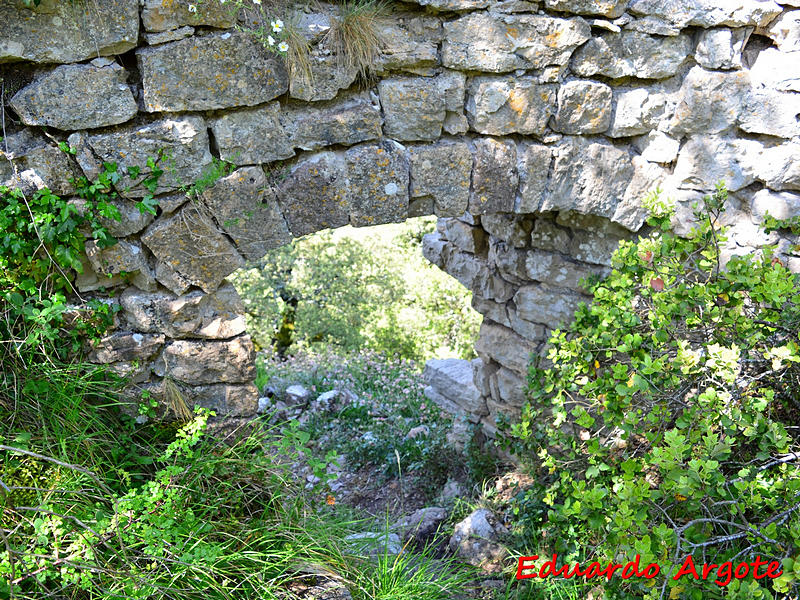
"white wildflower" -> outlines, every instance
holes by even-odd
[[[288,46],[287,42],[283,41],[278,45],[278,50],[282,52],[284,52],[288,51]]]
[[[279,33],[283,30],[284,24],[282,20],[280,19],[276,19],[276,20],[271,22],[271,26],[274,33]]]
[[[275,41],[273,37],[272,36],[268,36],[267,39],[268,44],[272,47],[275,43]]]
[[[194,4],[189,4],[188,7],[188,11],[191,13],[196,13],[197,11],[197,6]]]

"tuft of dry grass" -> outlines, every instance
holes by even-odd
[[[382,0],[342,0],[338,16],[332,19],[330,28],[325,37],[324,42],[337,57],[341,69],[356,70],[363,79],[369,79],[372,67],[377,60],[385,43],[378,31],[378,23],[388,12],[386,3]]]

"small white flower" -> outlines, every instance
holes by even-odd
[[[192,13],[196,13],[197,11],[197,6],[194,4],[189,4],[188,9],[189,12]]]
[[[276,20],[271,22],[271,26],[274,33],[280,33],[284,26],[283,20],[277,19]]]
[[[253,3],[257,5],[261,5],[261,0],[253,0]]]
[[[270,46],[273,46],[275,43],[275,41],[273,37],[272,36],[268,36],[267,41]]]
[[[288,44],[284,41],[282,41],[278,46],[278,50],[282,52],[284,52],[288,51]]]

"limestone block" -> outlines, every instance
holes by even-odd
[[[252,417],[256,413],[258,394],[258,390],[251,382],[241,385],[215,384],[189,387],[185,386],[178,386],[188,406],[198,406],[214,411],[218,417],[228,418],[233,417]]]
[[[86,65],[63,65],[44,74],[13,96],[10,105],[26,125],[40,125],[65,130],[100,127],[122,123],[136,115],[138,109],[132,94],[126,83],[126,71],[112,60],[100,58]]]
[[[4,0],[0,3],[0,21],[3,25],[0,40],[0,63],[25,60],[43,63],[74,63],[95,57],[121,54],[136,46],[139,28],[139,0],[108,0],[78,4],[56,0],[45,0],[38,6],[24,7],[20,1]]]
[[[228,238],[217,230],[210,215],[193,203],[184,207],[180,211],[168,216],[157,219],[142,235],[142,240],[155,256],[185,280],[209,293],[217,289],[225,277],[234,271],[244,266],[245,262]]]
[[[718,133],[729,128],[737,121],[749,89],[749,78],[746,71],[725,72],[709,71],[699,66],[692,68],[686,76],[678,93],[676,106],[673,117],[666,125],[665,130],[675,137],[697,133]]]
[[[656,128],[665,111],[667,104],[667,98],[660,87],[653,86],[646,88],[615,88],[614,93],[614,105],[612,111],[611,123],[606,135],[613,138],[640,135]]]
[[[195,116],[176,116],[151,122],[143,125],[120,127],[101,133],[89,133],[86,137],[87,143],[101,161],[116,162],[120,173],[124,174],[117,186],[124,195],[131,197],[143,197],[148,191],[142,187],[126,190],[134,183],[127,175],[127,167],[139,167],[145,170],[148,157],[157,157],[162,150],[167,149],[170,153],[170,166],[159,179],[156,195],[177,189],[180,185],[196,181],[212,161],[208,140],[206,124],[202,118]]]
[[[677,157],[680,145],[680,141],[660,131],[653,130],[639,142],[642,158],[650,162],[661,163],[669,163],[675,160]]]
[[[492,213],[483,216],[481,224],[483,228],[493,236],[517,248],[522,248],[528,245],[530,238],[530,226],[529,222],[514,214]]]
[[[424,257],[430,262],[440,268],[444,270],[445,258],[445,253],[448,243],[438,232],[423,235],[422,246],[422,252]]]
[[[255,260],[262,258],[268,251],[285,244],[292,239],[278,204],[275,193],[270,187],[261,167],[244,167],[217,181],[213,186],[202,193],[201,199],[219,225],[235,243],[237,248],[246,259]]]
[[[446,11],[462,11],[485,8],[491,4],[491,0],[411,0],[418,4],[435,10]]]
[[[791,141],[764,150],[762,159],[757,162],[754,169],[758,177],[763,180],[770,189],[777,190],[800,190],[800,141]]]
[[[255,377],[255,354],[250,336],[244,335],[227,341],[200,341],[178,340],[167,343],[162,354],[155,364],[155,373],[160,376],[167,376],[184,383],[196,385],[222,383],[250,383]]]
[[[611,258],[613,254],[617,249],[621,240],[626,236],[619,235],[612,231],[575,231],[572,237],[570,247],[570,254],[577,260],[596,265],[611,266]]]
[[[176,2],[172,0],[144,0],[141,15],[143,25],[148,32],[162,32],[175,29],[182,26],[206,26],[218,28],[230,28],[236,23],[236,9],[216,0],[212,0],[202,3],[198,11],[189,11],[190,4],[185,2]]]
[[[157,281],[172,292],[177,295],[183,294],[191,287],[192,283],[186,278],[180,274],[169,264],[162,261],[157,261],[155,269],[155,276]]]
[[[471,226],[457,219],[449,218],[439,219],[444,225],[444,235],[448,241],[452,243],[462,251],[477,254],[483,254],[487,249],[487,238],[485,230],[480,227]]]
[[[762,224],[767,214],[779,219],[790,219],[800,215],[800,194],[796,194],[787,192],[774,192],[768,189],[764,189],[759,191],[753,196],[750,209],[753,223]]]
[[[226,32],[191,38],[137,50],[137,57],[142,80],[145,109],[150,112],[202,110],[240,106],[251,106],[267,102],[288,91],[288,76],[283,59],[268,51],[256,40],[247,34]]]
[[[464,213],[468,206],[472,163],[472,155],[467,144],[459,141],[443,141],[434,143],[409,146],[411,197],[429,197],[433,199],[433,212],[438,216],[458,216]]]
[[[533,342],[538,342],[545,341],[548,337],[548,330],[544,325],[526,320],[520,317],[513,303],[509,303],[509,306],[507,307],[509,322],[508,326],[514,331],[523,337]]]
[[[760,52],[750,70],[750,76],[754,86],[761,86],[779,91],[785,91],[800,92],[800,51],[790,52],[782,52],[774,48],[769,48]]]
[[[298,72],[290,77],[289,86],[289,93],[292,98],[308,101],[330,100],[336,97],[339,90],[348,88],[356,79],[358,72],[357,67],[344,65],[336,56],[320,46],[315,46],[309,56],[309,73]]]
[[[369,99],[366,95],[357,95],[340,101],[310,106],[293,106],[285,112],[282,121],[291,146],[305,150],[313,150],[334,144],[353,145],[360,142],[376,139],[381,136],[381,112]]]
[[[488,262],[491,267],[496,268],[501,277],[512,284],[519,285],[526,283],[527,278],[525,268],[525,259],[526,253],[495,237],[491,237],[488,255]]]
[[[173,339],[190,338],[215,339],[225,339],[237,336],[245,332],[244,306],[238,294],[231,284],[226,283],[213,293],[207,294],[197,289],[183,295],[177,295],[162,291],[152,293],[144,292],[134,287],[127,288],[120,298],[123,314],[130,327],[138,331],[150,333],[162,333]]]
[[[590,134],[603,132],[610,126],[612,113],[612,91],[610,87],[604,84],[591,81],[572,81],[561,86],[558,92],[558,110],[555,117],[554,130],[568,134]]]
[[[616,207],[633,175],[633,168],[630,155],[625,151],[606,143],[597,143],[581,138],[572,137],[566,139],[559,145],[553,148],[554,160],[549,186],[541,206],[541,211],[556,210],[574,210],[581,213],[609,217],[613,216]]]
[[[373,68],[377,72],[404,70],[422,74],[439,64],[438,45],[442,38],[442,25],[439,18],[417,13],[395,13],[389,18],[376,22],[376,32],[382,42],[381,52]]]
[[[346,168],[343,154],[328,152],[319,152],[294,164],[285,179],[278,186],[278,197],[290,230],[294,236],[298,237],[324,229],[339,227],[348,224],[350,212],[346,192]]]
[[[407,218],[409,198],[409,163],[406,148],[390,139],[378,143],[364,144],[348,149],[345,154],[348,181],[347,196],[350,209],[350,223],[354,226],[366,226],[392,222],[399,222]]]
[[[94,363],[106,364],[124,361],[146,360],[155,355],[163,347],[165,340],[164,334],[147,334],[123,332],[115,332],[99,341],[89,354],[89,360]]]
[[[420,77],[405,77],[380,80],[378,88],[385,117],[384,130],[387,136],[401,141],[418,140],[432,140],[440,137],[445,116],[445,99],[444,90],[435,84],[435,79]]]
[[[590,28],[587,22],[580,18],[564,19],[541,15],[511,15],[484,13],[469,14],[444,24],[444,40],[442,44],[442,62],[444,66],[462,70],[473,70],[500,73],[513,71],[517,69],[540,69],[553,65],[566,65],[573,51],[591,37]]]
[[[490,269],[485,259],[469,253],[457,251],[453,246],[449,248],[445,245],[441,253],[441,268],[456,279],[473,292],[473,297],[477,296],[482,299],[490,299],[503,304],[513,296],[514,288]]]
[[[459,408],[461,413],[474,414],[481,414],[483,407],[481,396],[473,381],[473,369],[470,361],[457,359],[434,359],[426,362],[423,377],[426,384],[448,399]]]
[[[718,136],[695,135],[690,137],[681,149],[675,168],[674,177],[679,188],[713,191],[718,181],[724,181],[729,191],[736,191],[756,181],[756,166],[762,161],[763,147],[758,141]]]
[[[515,206],[514,213],[532,213],[537,211],[542,200],[546,187],[552,156],[551,149],[547,146],[532,143],[519,146],[517,150],[520,185],[519,190],[519,202]]]
[[[177,29],[155,33],[145,33],[144,36],[146,43],[151,46],[187,38],[191,36],[195,33],[195,28],[188,26],[184,26]]]
[[[720,2],[716,0],[632,0],[628,8],[629,12],[638,15],[656,16],[665,20],[682,29],[689,25],[707,28],[723,25],[734,27],[765,25],[781,12],[781,6],[770,0],[740,0],[733,2]]]
[[[615,18],[619,17],[623,14],[628,3],[627,0],[545,0],[545,6],[552,10],[576,14],[602,16],[610,18]]]
[[[107,201],[119,211],[120,219],[99,217],[98,221],[108,230],[109,234],[117,238],[125,237],[140,232],[154,221],[154,215],[148,212],[141,212],[135,203],[128,199],[122,198],[114,198]],[[75,204],[82,210],[82,205],[86,202],[80,199],[74,199]]]
[[[471,302],[471,305],[474,310],[479,313],[485,318],[510,328],[511,324],[509,318],[508,311],[505,303],[499,303],[492,300],[487,300],[473,294]]]
[[[526,374],[530,354],[536,350],[536,345],[508,328],[485,320],[480,327],[479,336],[474,348],[481,358],[488,357],[499,363],[503,366],[519,374]],[[548,318],[548,322],[552,322],[552,316]]]
[[[530,238],[532,247],[550,251],[565,253],[569,252],[570,237],[566,230],[558,227],[551,219],[539,216],[535,219]]]
[[[595,276],[600,276],[604,274],[604,270],[599,268],[567,260],[562,255],[538,250],[534,250],[526,253],[524,265],[528,278],[555,287],[569,288],[578,291],[586,291],[581,282]]]
[[[646,195],[656,189],[667,176],[667,172],[662,167],[648,162],[644,156],[638,156],[631,159],[634,166],[634,174],[628,186],[622,199],[616,207],[612,221],[621,225],[631,231],[638,231],[644,223],[649,213],[643,202]],[[674,149],[677,155],[677,144]]]
[[[294,156],[294,148],[280,120],[280,105],[277,101],[256,108],[239,110],[226,113],[219,117],[210,119],[208,124],[211,129],[219,151],[220,158],[240,165],[266,163]]]
[[[742,67],[742,52],[752,29],[744,28],[731,29],[727,28],[701,30],[695,54],[695,58],[700,65],[709,69],[738,69]]]
[[[0,145],[4,152],[8,149],[5,159],[0,159],[0,185],[28,187],[30,183],[36,189],[46,186],[56,194],[68,194],[75,190],[69,179],[77,175],[67,155],[55,146],[48,143],[44,138],[37,136],[29,129],[24,129],[17,133],[9,135]],[[13,165],[17,168],[19,175],[15,179]],[[32,172],[23,175],[27,170]]]
[[[469,203],[469,212],[475,214],[482,214],[513,211],[518,183],[518,178],[516,154],[516,147],[513,141],[490,138],[479,138],[474,141],[474,162],[472,178],[472,187]]]
[[[115,275],[123,273],[131,273],[137,271],[149,271],[147,260],[138,241],[119,240],[115,245],[102,248],[93,240],[86,240],[86,254],[95,273],[102,275]]]
[[[785,12],[769,25],[766,30],[767,35],[773,40],[780,51],[787,52],[791,52],[800,51],[800,10],[794,10]]]
[[[535,77],[503,77],[479,76],[473,78],[470,84],[466,109],[469,123],[472,129],[480,133],[495,135],[504,135],[510,133],[531,134],[542,138],[547,130],[549,118],[555,113],[557,85],[551,84],[539,85]]]
[[[572,62],[572,70],[577,74],[584,77],[599,75],[611,78],[618,78],[631,76],[643,79],[663,79],[674,75],[694,48],[691,37],[687,35],[659,38],[635,31],[624,31],[620,33],[607,33],[594,37],[575,52]]]
[[[516,408],[522,408],[526,401],[526,377],[503,367],[501,367],[492,377],[490,385],[493,383],[493,388],[497,390],[497,396],[494,401],[501,401],[506,404]]]
[[[776,91],[768,89],[751,89],[745,99],[739,114],[738,127],[744,131],[752,133],[757,133],[786,138],[790,138],[800,135],[800,104],[797,93]]]
[[[587,299],[575,293],[559,288],[554,288],[541,284],[535,284],[519,288],[514,297],[517,314],[523,319],[551,327],[561,324],[569,324],[573,319],[574,313],[580,302]],[[523,373],[526,371],[516,368],[516,372]]]

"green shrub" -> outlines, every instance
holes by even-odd
[[[752,598],[795,597],[800,589],[800,360],[800,288],[797,278],[765,249],[762,257],[732,257],[723,270],[719,252],[726,235],[717,223],[727,193],[720,187],[697,214],[699,225],[686,239],[669,233],[669,212],[659,210],[647,221],[656,231],[636,242],[623,242],[613,258],[613,271],[606,280],[592,285],[593,304],[579,308],[573,324],[552,334],[547,368],[530,368],[529,401],[520,422],[510,427],[515,450],[538,467],[542,483],[521,498],[516,510],[531,543],[547,540],[539,555],[557,551],[561,558],[625,563],[639,553],[642,565],[655,561],[663,571],[657,580],[614,578],[605,584],[608,598]],[[685,576],[675,582],[671,577],[689,554],[697,564],[762,559],[782,561],[784,574],[776,580],[733,579],[726,587]]]

